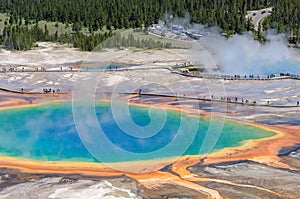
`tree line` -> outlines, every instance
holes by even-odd
[[[71,44],[75,47],[85,51],[90,51],[94,49],[98,44],[104,41],[114,35],[111,31],[102,33],[94,34],[87,35],[82,33],[77,32],[76,34],[70,34],[66,32],[62,34],[58,35],[57,31],[52,35],[50,35],[46,24],[44,29],[40,28],[37,23],[34,27],[28,28],[28,26],[23,26],[15,25],[7,26],[4,28],[2,36],[0,38],[1,43],[3,43],[6,49],[15,50],[28,50],[32,48],[36,42],[40,41],[41,42],[45,41],[46,42],[58,42],[61,44]]]
[[[91,51],[95,49],[110,48],[125,48],[129,47],[144,48],[170,48],[173,46],[168,42],[166,43],[158,41],[154,41],[153,39],[143,39],[135,38],[132,33],[126,36],[112,33],[112,31],[101,33],[92,33],[88,35],[78,31],[74,34],[70,34],[66,32],[60,35],[56,32],[54,35],[50,35],[46,24],[43,30],[41,27],[40,29],[37,23],[35,26],[29,29],[27,26],[21,26],[17,25],[9,26],[5,27],[3,31],[2,42],[6,49],[15,50],[27,50],[31,49],[36,42],[41,41],[59,42],[61,44],[72,44],[74,47],[84,51]]]
[[[274,5],[272,14],[263,24],[264,28],[267,29],[271,29],[269,28],[275,29],[282,33],[282,32],[286,32],[290,33],[290,42],[295,43],[300,41],[300,0],[275,0],[273,4]]]
[[[101,29],[105,26],[109,29],[134,28],[151,25],[164,17],[164,13],[167,11],[178,17],[184,17],[187,12],[191,18],[191,22],[212,25],[217,25],[227,31],[242,32],[245,28],[244,23],[247,10],[256,9],[270,5],[275,0],[206,0],[202,1],[196,0],[143,0],[89,0],[25,0],[0,0],[0,12],[11,14],[10,23],[17,23],[18,20],[24,19],[26,25],[32,20],[38,21],[42,20],[76,24],[79,27],[83,26],[89,28],[90,32]]]
[[[15,43],[12,46],[19,48],[25,48],[30,47],[30,41],[34,41],[37,39],[33,32],[26,27],[30,24],[43,20],[51,22],[61,22],[65,24],[72,24],[72,30],[77,33],[73,35],[67,33],[60,35],[51,35],[40,40],[60,40],[74,42],[74,46],[81,46],[81,49],[91,49],[95,42],[101,41],[106,35],[93,33],[104,28],[109,31],[113,29],[147,27],[163,18],[166,11],[170,13],[175,17],[184,17],[187,13],[190,17],[190,23],[197,23],[206,24],[209,26],[220,26],[228,35],[236,33],[241,34],[252,29],[251,23],[246,20],[245,16],[248,10],[258,9],[270,6],[274,6],[274,11],[270,17],[263,23],[264,28],[275,28],[281,31],[290,31],[299,32],[300,0],[210,0],[142,0],[72,0],[25,0],[0,0],[0,12],[9,14],[10,18],[6,23],[6,32],[0,39],[3,42]],[[18,45],[19,41],[14,39],[18,31],[25,32],[24,36],[19,36],[20,41],[26,40],[23,45]],[[87,35],[83,35],[79,32],[83,27],[87,28],[91,34]],[[88,44],[85,47],[83,43],[84,38]],[[16,31],[12,30],[17,23],[20,27],[15,27]]]

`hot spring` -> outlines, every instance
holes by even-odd
[[[95,158],[89,151],[82,142],[76,128],[72,113],[72,104],[69,102],[60,102],[24,107],[4,109],[0,110],[0,155],[5,156],[10,156],[36,160],[51,161],[99,162],[99,158]],[[98,121],[106,136],[114,145],[132,153],[142,154],[160,150],[173,140],[178,139],[177,134],[182,120],[198,124],[196,131],[191,143],[186,150],[182,152],[182,155],[193,155],[202,154],[201,147],[208,130],[210,123],[209,119],[182,114],[180,111],[168,110],[165,111],[165,121],[163,127],[154,135],[150,137],[141,137],[137,138],[124,132],[123,130],[114,119],[110,103],[100,103],[96,104],[95,111]],[[234,147],[241,146],[247,140],[259,139],[273,136],[274,133],[257,127],[229,121],[226,121],[221,133],[216,142],[211,152],[221,150],[227,147]],[[154,117],[160,119],[162,111],[153,109],[150,118],[149,111],[150,107],[138,106],[130,105],[130,112],[131,118],[139,127],[147,126]],[[150,157],[150,159],[168,158],[177,155],[181,144],[185,144],[191,134],[189,124],[181,128],[184,134],[179,143],[166,153],[162,153],[158,156]],[[113,161],[133,161],[149,159],[149,155],[148,157],[138,156],[138,159],[125,156]],[[132,129],[133,133],[142,135],[143,131],[136,129]],[[104,157],[110,157],[109,151],[100,155]],[[99,146],[103,145],[100,140]]]

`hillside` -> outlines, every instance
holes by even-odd
[[[208,1],[190,0],[179,1],[177,0],[146,0],[142,1],[136,0],[112,0],[108,1],[100,0],[29,0],[25,1],[21,0],[0,0],[0,13],[6,13],[7,15],[1,15],[0,26],[1,34],[0,41],[6,48],[20,50],[29,50],[36,41],[53,41],[63,43],[72,43],[74,47],[78,47],[84,50],[89,50],[93,49],[95,43],[100,42],[112,35],[114,30],[133,28],[142,28],[147,27],[161,19],[164,19],[164,15],[167,11],[175,17],[184,17],[189,16],[189,22],[205,24],[208,26],[219,26],[229,35],[237,33],[242,34],[253,29],[245,17],[248,10],[260,9],[269,6],[274,6],[274,11],[271,16],[265,20],[264,29],[275,28],[282,32],[288,31],[299,32],[300,10],[298,5],[300,5],[300,0],[289,0],[285,1],[273,0],[212,0]],[[299,40],[298,34],[292,34],[295,35],[294,42]]]

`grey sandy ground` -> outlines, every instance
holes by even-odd
[[[186,77],[175,74],[171,74],[169,70],[157,69],[143,71],[139,70],[122,71],[116,72],[111,71],[105,72],[99,72],[99,79],[96,79],[95,84],[98,84],[98,91],[134,92],[141,87],[144,93],[168,94],[180,96],[201,97],[210,98],[212,94],[216,99],[221,99],[221,97],[228,96],[232,98],[237,97],[239,101],[248,99],[250,102],[255,101],[259,104],[267,105],[268,101],[270,105],[287,106],[295,106],[300,99],[300,95],[299,91],[300,85],[300,81],[292,80],[273,80],[264,82],[256,81],[234,81],[216,80]],[[20,91],[22,89],[27,92],[42,92],[43,88],[60,88],[62,92],[67,92],[72,91],[73,87],[74,81],[80,81],[90,77],[93,73],[73,73],[1,73],[1,87],[8,89]]]
[[[282,194],[283,197],[290,198],[300,198],[300,187],[299,183],[300,173],[299,171],[294,171],[274,168],[259,164],[249,161],[241,161],[239,162],[230,162],[219,164],[203,166],[201,164],[190,167],[189,170],[193,173],[197,174],[203,178],[208,178],[224,180],[236,183],[237,184],[243,184],[252,185],[260,187],[274,191],[278,193]],[[271,193],[253,188],[249,188],[229,185],[227,184],[213,183],[199,183],[210,188],[220,191],[221,195],[225,198],[282,198]]]
[[[102,178],[89,176],[71,175],[57,175],[53,174],[45,175],[38,175],[21,173],[15,170],[0,169],[0,198],[87,198],[182,198],[207,198],[207,196],[186,188],[168,184],[149,190],[134,180],[124,176],[109,178]],[[254,188],[234,186],[225,183],[211,182],[195,182],[201,185],[218,191],[223,198],[298,198],[300,197],[300,188],[299,181],[300,175],[299,171],[286,170],[274,168],[248,161],[242,161],[238,162],[228,162],[220,164],[203,165],[199,164],[188,168],[190,171],[202,178],[206,178],[229,181],[238,184],[246,184],[261,187],[282,194],[283,197],[280,197],[271,193]]]
[[[86,177],[79,175],[65,175],[61,176],[53,174],[43,175],[27,174],[19,172],[15,170],[5,169],[0,169],[0,199],[9,198],[38,198],[42,199],[51,198],[125,198],[141,198],[139,195],[137,185],[135,181],[125,176],[110,178]]]

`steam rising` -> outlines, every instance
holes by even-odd
[[[263,44],[253,39],[253,37],[251,33],[243,35],[235,35],[227,39],[218,35],[212,35],[203,38],[200,42],[209,52],[213,53],[213,57],[216,63],[220,65],[222,73],[231,74],[243,74],[268,75],[274,73],[286,72],[299,74],[300,68],[300,62],[292,59],[296,59],[293,54],[293,50],[289,48],[284,35],[267,35],[269,42]]]
[[[189,24],[190,18],[187,14],[184,18],[175,18],[166,12],[163,23],[169,26],[178,25],[185,27],[187,29],[197,31],[205,36],[198,41],[210,55],[215,63],[219,66],[222,73],[227,74],[233,74],[248,75],[252,74],[257,75],[269,75],[274,73],[289,72],[287,73],[300,74],[300,51],[288,47],[287,36],[284,34],[278,34],[274,31],[270,31],[264,34],[269,41],[263,44],[253,39],[253,33],[251,32],[240,35],[234,35],[228,38],[221,35],[222,31],[219,27],[209,27],[205,25],[197,24]],[[198,59],[203,61],[201,62],[207,66],[207,54],[202,53],[198,53]]]

